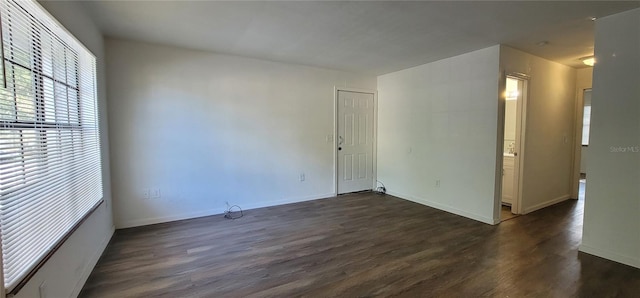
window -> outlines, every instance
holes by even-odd
[[[96,69],[95,57],[34,1],[14,0],[0,0],[2,67],[0,83],[0,229],[5,290],[11,293],[16,293],[66,238],[102,201],[102,188],[95,77]]]
[[[582,145],[586,147],[589,143],[590,122],[591,108],[591,89],[586,89],[583,94],[584,102],[583,120],[582,141]]]

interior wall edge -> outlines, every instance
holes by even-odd
[[[484,223],[490,225],[496,225],[501,221],[491,218],[476,213],[464,211],[449,205],[447,205],[422,197],[411,195],[401,193],[393,191],[388,191],[387,194],[419,204],[447,212],[453,214]]]
[[[610,260],[633,267],[640,268],[640,259],[636,258],[632,256],[625,255],[609,250],[592,246],[588,243],[582,242],[579,247],[579,251],[585,253],[606,259]]]

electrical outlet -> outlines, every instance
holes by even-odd
[[[148,188],[144,188],[142,193],[143,195],[143,199],[150,199],[150,190]]]
[[[305,174],[303,173],[301,173],[299,177],[299,180],[302,181],[300,182],[305,181]]]
[[[440,187],[440,179],[436,179],[438,180],[435,180],[435,187]]]
[[[161,194],[160,189],[156,188],[152,188],[154,189],[151,189],[151,198],[155,198],[154,199],[162,197],[161,196]]]

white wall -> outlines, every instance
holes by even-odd
[[[375,77],[297,65],[287,64],[135,42],[107,39],[106,48],[109,63],[107,67],[114,207],[116,226],[120,228],[222,213],[226,208],[225,201],[245,209],[326,197],[334,195],[334,144],[326,138],[334,133],[334,86],[376,90]],[[159,189],[161,198],[144,200],[144,189]],[[305,174],[305,182],[298,181],[301,173]]]
[[[378,125],[378,179],[385,184],[390,194],[494,225],[498,217],[494,209],[495,203],[496,155],[498,151],[502,152],[502,140],[497,141],[498,109],[499,45],[385,75],[378,77],[379,118]],[[437,187],[436,180],[440,181]]]
[[[100,118],[103,182],[104,203],[89,217],[25,286],[15,297],[39,297],[39,286],[45,282],[45,296],[50,297],[72,297],[78,294],[113,233],[113,225],[111,209],[111,198],[110,185],[108,127],[106,119],[106,101],[104,67],[104,52],[102,35],[92,21],[77,2],[66,2],[44,1],[40,4],[46,9],[96,56],[97,60],[98,103]]]
[[[583,240],[579,250],[640,268],[640,97],[640,8],[630,11],[598,19],[596,23],[595,48],[597,63],[594,68],[593,79],[591,136],[588,155],[589,169],[585,205]]]
[[[576,90],[576,73],[575,69],[505,46],[501,46],[500,61],[500,69],[505,73],[521,73],[529,75],[526,120],[525,144],[524,153],[524,166],[522,191],[523,211],[528,213],[567,199],[571,196],[574,150]]]

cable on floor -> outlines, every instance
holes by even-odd
[[[225,218],[234,220],[243,217],[243,210],[237,205],[233,205],[229,207],[228,208],[225,212],[224,217]],[[238,216],[234,216],[234,211],[232,210],[235,207],[239,210],[235,211],[236,215],[239,211],[240,215]]]
[[[376,193],[382,195],[386,194],[387,189],[386,188],[384,184],[381,181],[377,180],[376,183],[381,185],[382,186],[377,186],[375,190]]]

